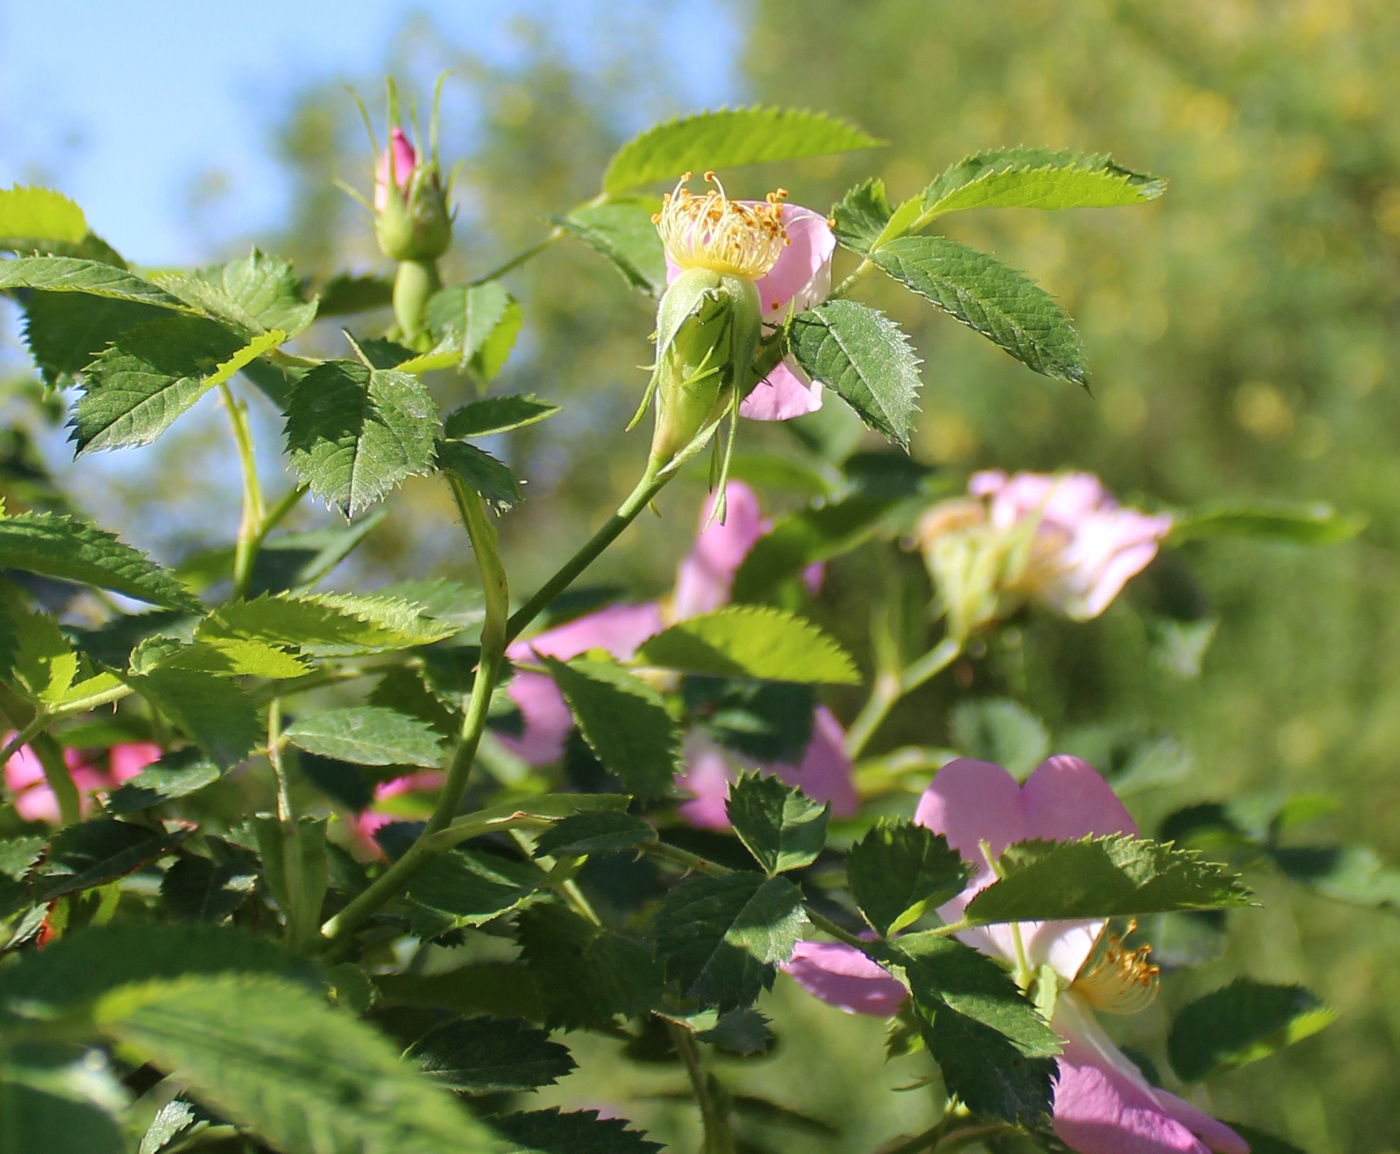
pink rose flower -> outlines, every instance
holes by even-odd
[[[710,521],[710,502],[702,513],[696,544],[679,566],[669,610],[659,602],[611,606],[513,644],[506,651],[511,660],[528,661],[536,654],[564,660],[597,648],[622,661],[632,658],[643,641],[674,621],[713,611],[727,604],[736,572],[754,544],[770,526],[761,516],[756,494],[740,481],[728,485],[726,521]],[[684,818],[699,827],[722,829],[730,825],[723,809],[729,785],[743,768],[763,768],[818,801],[831,801],[835,813],[844,817],[856,812],[857,801],[838,721],[820,706],[814,716],[813,735],[798,764],[759,764],[743,760],[698,734],[691,734],[685,748],[685,767],[675,784],[693,795],[679,810]],[[574,721],[551,677],[526,671],[514,674],[507,692],[523,717],[519,736],[497,735],[503,746],[533,765],[550,764],[561,756]],[[810,588],[820,581],[820,566],[813,566],[804,576]]]
[[[372,804],[356,815],[353,824],[356,842],[367,855],[380,857],[384,856],[374,836],[378,828],[396,821],[407,820],[403,814],[389,811],[396,798],[404,798],[421,793],[427,801],[425,813],[431,808],[431,803],[447,776],[441,771],[427,770],[381,782],[375,788]]]
[[[1052,1122],[1059,1139],[1082,1154],[1247,1154],[1248,1144],[1234,1131],[1175,1096],[1150,1084],[1094,1020],[1093,1009],[1124,1009],[1141,1003],[1141,996],[1121,997],[1126,988],[1138,995],[1148,974],[1141,953],[1113,950],[1090,962],[1105,924],[1101,919],[1017,924],[1027,964],[1033,969],[1048,964],[1062,981],[1051,1025],[1065,1042],[1057,1066]],[[939,771],[918,805],[914,821],[944,835],[974,871],[966,888],[937,911],[947,922],[958,919],[974,895],[995,879],[980,847],[985,841],[994,857],[1014,843],[1030,839],[1068,840],[1119,833],[1136,834],[1136,825],[1106,783],[1089,764],[1069,756],[1054,756],[1040,764],[1022,787],[1000,766],[968,759],[953,760]],[[907,996],[903,985],[854,947],[839,943],[801,942],[785,968],[810,994],[850,1012],[889,1016]],[[985,953],[1014,965],[1016,954],[1011,925],[997,925],[966,930],[957,937]]]
[[[115,745],[107,751],[107,763],[105,769],[97,759],[89,760],[77,749],[64,749],[64,761],[80,796],[81,812],[85,815],[90,809],[90,795],[108,791],[135,776],[161,756],[161,748],[151,743],[134,742]],[[41,761],[29,746],[23,746],[7,760],[3,770],[3,782],[17,813],[23,820],[56,824],[61,820],[57,798],[46,782]],[[0,738],[0,745],[6,744],[15,735],[11,733]]]

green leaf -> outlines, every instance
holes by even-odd
[[[157,635],[144,640],[131,654],[131,666],[134,672],[146,672],[152,668],[184,669],[224,676],[251,676],[269,679],[293,679],[309,673],[309,666],[283,649],[263,641],[243,638],[212,637],[185,646],[174,639]]]
[[[426,315],[429,327],[450,337],[455,354],[454,360],[463,368],[469,367],[484,380],[491,380],[505,364],[523,322],[523,314],[518,303],[498,281],[489,281],[464,287],[441,290],[429,300]]]
[[[252,852],[216,837],[210,836],[205,840],[215,857],[188,856],[180,859],[166,871],[161,884],[161,897],[166,909],[178,919],[216,922],[234,913],[247,899],[256,887],[260,874],[258,859]]]
[[[723,677],[737,676],[807,684],[859,684],[859,676],[850,657],[830,638],[807,620],[779,610],[757,606],[730,606],[677,623],[644,643],[638,650],[639,662],[692,673]]]
[[[416,376],[393,370],[373,370],[355,361],[329,361],[311,370],[294,386],[287,409],[285,436],[294,469],[316,495],[349,517],[373,504],[408,476],[427,473],[433,468],[438,418],[433,401]]]
[[[320,286],[318,316],[323,318],[389,308],[392,304],[393,283],[391,279],[372,275],[342,275],[332,277]]]
[[[783,518],[767,533],[758,539],[743,560],[734,578],[731,597],[737,603],[761,601],[772,595],[783,582],[798,576],[811,565],[849,552],[865,542],[878,528],[882,516],[890,510],[892,502],[882,499],[857,497],[800,511]]]
[[[957,1095],[973,1112],[995,1116],[1014,1123],[1036,1123],[1044,1118],[1051,1106],[1051,1082],[1060,1045],[1054,1033],[1013,982],[1009,974],[992,959],[963,944],[938,935],[906,935],[880,959],[903,966],[925,1043],[940,1067],[949,1093]]]
[[[624,145],[611,159],[603,181],[603,191],[611,195],[660,180],[675,182],[686,170],[726,169],[745,165],[838,153],[872,147],[882,143],[844,122],[822,114],[798,110],[755,107],[702,113],[666,122],[645,131]]]
[[[412,905],[429,916],[419,923],[434,935],[459,927],[482,925],[521,905],[547,885],[547,875],[535,864],[491,853],[456,849],[434,858],[428,866],[413,877],[407,888],[407,895]]]
[[[776,778],[755,774],[743,774],[731,787],[726,804],[726,812],[739,838],[769,876],[807,866],[817,859],[824,847],[830,804],[818,804]]]
[[[256,336],[248,343],[221,326],[202,318],[172,314],[124,332],[85,370],[84,393],[73,409],[70,439],[76,443],[78,454],[94,449],[112,449],[150,444],[209,390],[227,381],[253,360],[277,347],[286,337],[281,330]]]
[[[1319,1031],[1336,1019],[1337,1014],[1300,985],[1268,985],[1243,978],[1192,1002],[1175,1014],[1168,1040],[1168,1055],[1173,1069],[1185,1083],[1196,1083],[1214,1074],[1253,1062]]]
[[[857,253],[867,254],[881,236],[890,219],[892,212],[883,181],[872,178],[853,188],[832,209],[832,218],[835,222],[834,232],[839,243]]]
[[[1116,835],[1070,842],[1026,841],[1007,848],[999,863],[1000,879],[980,892],[967,907],[965,917],[977,923],[1093,918],[1249,905],[1253,897],[1225,867],[1168,844]]]
[[[1329,544],[1349,539],[1362,531],[1368,522],[1364,515],[1340,513],[1324,502],[1295,506],[1237,506],[1217,505],[1197,510],[1173,513],[1173,525],[1166,540],[1173,544],[1193,538],[1232,537],[1280,541],[1304,545]]]
[[[518,1019],[500,1020],[484,1017],[451,1020],[433,1028],[409,1048],[405,1056],[414,1060],[435,1081],[457,1092],[472,1094],[518,1093],[553,1084],[577,1067],[566,1047],[549,1039],[549,1034]]]
[[[1049,210],[1082,207],[1114,207],[1141,203],[1161,197],[1167,183],[1160,178],[1137,173],[1117,165],[1108,156],[1020,147],[975,154],[949,167],[924,190],[919,226],[944,213],[979,207],[1029,207]]]
[[[30,894],[35,902],[48,902],[59,896],[98,887],[125,876],[165,855],[184,838],[186,830],[165,836],[146,827],[109,819],[97,819],[70,826],[59,833],[49,845],[44,858],[29,876]]]
[[[35,239],[80,243],[89,232],[82,208],[60,193],[46,188],[29,186],[15,186],[0,190],[0,238]],[[15,247],[7,244],[2,247]]]
[[[621,197],[599,204],[583,204],[562,217],[552,217],[551,221],[611,261],[630,286],[658,297],[666,287],[666,268],[663,248],[652,217],[660,207],[660,202],[653,197]]]
[[[99,261],[63,256],[21,257],[0,262],[0,289],[24,288],[57,292],[78,292],[111,299],[132,301],[180,311],[190,311],[183,302],[155,285],[123,269]]]
[[[54,1094],[11,1080],[13,1069],[4,1060],[4,1052],[0,1050],[0,1135],[0,1150],[41,1154],[123,1154],[130,1149],[125,1137],[111,1117],[97,1106],[62,1095]]]
[[[627,934],[598,926],[561,905],[541,902],[526,909],[517,918],[517,935],[523,959],[534,980],[546,1009],[546,1024],[551,1028],[604,1027],[616,1017],[644,1014],[662,1003],[663,989],[661,970],[647,945]]]
[[[201,603],[169,573],[110,533],[57,514],[27,513],[12,517],[0,517],[0,556],[5,567],[103,588],[164,607],[202,612]]]
[[[1037,373],[1086,386],[1088,377],[1081,340],[1068,315],[1052,297],[1024,275],[984,253],[943,237],[915,236],[890,240],[871,254],[881,269],[957,320],[981,334]]]
[[[644,819],[628,813],[603,811],[570,815],[557,822],[536,839],[535,857],[599,855],[626,851],[655,841],[657,836],[655,831]]]
[[[78,672],[79,660],[54,618],[45,614],[26,612],[18,597],[9,595],[6,585],[0,584],[0,678],[20,695],[37,704],[55,706],[64,700]]]
[[[146,304],[74,293],[35,291],[24,304],[26,342],[36,362],[41,366],[48,381],[55,382],[62,376],[74,376],[87,367],[108,345],[133,328],[172,315],[166,310]]]
[[[121,989],[99,1001],[92,1018],[101,1031],[165,1070],[177,1070],[194,1095],[232,1121],[245,1125],[276,1148],[333,1154],[492,1154],[497,1147],[485,1127],[396,1055],[392,1047],[372,1029],[326,1004],[321,996],[264,976],[229,975],[196,977]]]
[[[559,412],[560,407],[530,394],[510,394],[480,399],[462,406],[448,415],[444,423],[444,435],[451,439],[482,437],[510,431],[537,423]]]
[[[456,623],[423,617],[419,604],[392,596],[327,594],[281,594],[225,604],[198,625],[194,634],[196,640],[216,645],[225,639],[250,639],[277,646],[290,645],[314,656],[342,656],[365,655],[431,644],[459,632]]]
[[[972,870],[942,836],[911,822],[901,820],[875,826],[851,849],[847,861],[847,874],[852,896],[871,927],[883,937],[897,932],[962,891]]]
[[[641,1132],[630,1129],[628,1120],[617,1118],[602,1119],[596,1110],[561,1113],[557,1106],[549,1109],[494,1116],[491,1120],[492,1127],[508,1141],[507,1154],[654,1154],[663,1150],[663,1146],[646,1138]]]
[[[125,675],[124,680],[167,718],[184,730],[221,770],[231,769],[244,759],[263,735],[254,703],[237,685],[214,675],[185,670],[159,668],[139,675]]]
[[[966,756],[1003,766],[1019,781],[1024,781],[1033,769],[1049,754],[1051,738],[1043,723],[1017,702],[1006,698],[975,698],[958,702],[951,711],[950,732],[956,749]]]
[[[287,728],[283,734],[290,743],[309,752],[361,765],[408,765],[429,768],[438,768],[442,755],[439,735],[422,722],[389,709],[371,705],[318,712]]]
[[[780,963],[787,961],[807,921],[800,890],[785,878],[767,878],[755,872],[738,871],[719,877],[697,875],[687,878],[667,894],[654,922],[659,956],[666,962],[668,976],[679,983],[683,996],[722,1011],[748,1007],[764,989],[771,989]]]
[[[1334,900],[1373,908],[1400,909],[1400,870],[1387,867],[1372,848],[1359,846],[1299,846],[1269,849],[1268,854],[1275,864],[1288,878]]]
[[[159,760],[125,782],[108,796],[107,812],[118,814],[138,811],[193,793],[218,780],[221,775],[220,769],[196,748],[190,747],[163,755]]]
[[[792,354],[807,376],[831,386],[868,426],[907,450],[917,406],[917,395],[921,382],[918,370],[919,362],[902,330],[880,312],[853,301],[836,298],[795,317],[789,335]]]
[[[284,341],[304,330],[317,315],[317,301],[306,302],[301,299],[300,283],[290,263],[264,254],[254,247],[248,256],[193,275],[167,274],[153,278],[159,285],[214,319],[234,326],[250,337],[281,330]]]
[[[644,798],[663,796],[670,791],[674,775],[680,768],[681,733],[657,691],[611,661],[576,659],[568,663],[546,656],[541,658],[576,719],[584,739],[604,766],[619,778],[629,793]]]
[[[723,679],[690,675],[681,679],[682,700],[685,712],[704,733],[723,746],[763,764],[800,765],[813,738],[817,700],[813,686],[782,682],[756,681],[745,678]]]
[[[1307,1154],[1299,1147],[1255,1127],[1229,1120],[1227,1125],[1234,1130],[1248,1143],[1250,1154]]]
[[[489,453],[474,445],[452,440],[440,440],[437,444],[437,459],[439,468],[456,476],[477,493],[498,513],[506,512],[522,500],[521,483],[509,468]]]

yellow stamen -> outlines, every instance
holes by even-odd
[[[652,216],[669,257],[679,269],[701,268],[755,280],[770,272],[788,239],[781,217],[781,202],[788,194],[782,188],[769,193],[764,204],[742,204],[729,200],[714,171],[706,171],[704,178],[716,187],[697,198],[685,186],[692,174],[685,173],[672,192],[664,195],[662,211]]]
[[[1070,987],[1099,1011],[1107,1013],[1130,1014],[1146,1008],[1155,998],[1158,992],[1160,968],[1148,961],[1151,950],[1150,944],[1127,950],[1122,945],[1122,937],[1116,934],[1105,934],[1096,945],[1096,956],[1090,956]],[[1136,927],[1136,921],[1130,921],[1125,936],[1130,935]]]

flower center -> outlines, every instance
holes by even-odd
[[[768,273],[789,241],[781,217],[781,202],[788,194],[781,188],[769,193],[764,204],[742,204],[729,200],[713,171],[707,171],[703,178],[716,187],[698,198],[684,186],[692,174],[685,172],[672,193],[664,195],[662,211],[652,217],[669,258],[680,269],[702,268],[755,280]]]
[[[1151,945],[1143,945],[1134,949],[1124,949],[1120,935],[1110,933],[1100,937],[1095,952],[1080,970],[1070,987],[1096,1009],[1106,1013],[1130,1014],[1146,1008],[1156,997],[1159,985],[1159,967],[1148,962]],[[1131,921],[1126,934],[1131,934],[1136,927],[1136,921]]]

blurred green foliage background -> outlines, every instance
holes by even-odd
[[[1109,153],[1126,166],[1170,178],[1167,196],[1148,207],[1111,211],[966,213],[949,219],[946,232],[1030,273],[1076,316],[1090,354],[1094,397],[1040,377],[890,285],[862,295],[901,321],[924,359],[926,384],[914,455],[954,479],[977,467],[1092,469],[1122,498],[1179,507],[1226,499],[1321,500],[1370,518],[1360,539],[1319,549],[1243,540],[1192,543],[1134,592],[1140,600],[1187,568],[1201,604],[1222,621],[1197,679],[1178,679],[1151,662],[1139,619],[1122,605],[1088,626],[1033,620],[974,671],[973,690],[1017,695],[1061,740],[1108,722],[1173,736],[1194,760],[1193,776],[1130,799],[1145,831],[1187,801],[1324,793],[1339,804],[1319,832],[1400,862],[1400,181],[1400,7],[1387,0],[1004,0],[996,6],[941,0],[762,0],[716,10],[745,27],[742,101],[810,107],[845,116],[891,143],[878,152],[733,174],[730,192],[754,197],[781,182],[796,202],[824,208],[872,172],[902,198],[966,153],[1015,143]],[[1167,977],[1160,1008],[1128,1025],[1128,1038],[1149,1037],[1171,1008],[1238,975],[1309,985],[1342,1013],[1335,1026],[1277,1057],[1221,1078],[1208,1105],[1219,1115],[1267,1127],[1315,1154],[1400,1150],[1400,924],[1394,911],[1335,903],[1253,873],[1265,910],[1232,913],[1229,951],[1205,969]],[[462,205],[450,276],[477,276],[546,235],[549,217],[592,195],[609,152],[636,128],[676,113],[665,78],[646,64],[664,25],[618,27],[617,66],[586,76],[571,66],[549,27],[522,27],[523,62],[504,69],[410,21],[384,65],[425,98],[438,71],[452,69],[442,149]],[[633,482],[645,451],[645,434],[620,435],[644,384],[652,306],[581,245],[558,244],[507,278],[525,306],[526,326],[503,385],[565,402],[564,416],[516,435],[508,450],[532,497],[502,525],[516,590],[527,591]],[[854,1127],[844,1140],[804,1135],[802,1149],[869,1149],[883,1136],[922,1125],[918,1096],[885,1089],[918,1076],[916,1065],[881,1066],[879,1027],[800,1000],[780,990],[800,1024],[753,1076],[777,1099]],[[285,236],[228,239],[228,255],[254,240],[316,275],[377,266],[367,219],[332,180],[369,185],[369,150],[351,104],[339,87],[298,92],[278,141],[298,194]],[[463,551],[431,486],[409,484],[361,563],[368,578],[400,568],[461,566]],[[218,429],[175,438],[161,464],[135,464],[107,501],[127,519],[155,516],[178,550],[199,521],[188,510],[233,505],[216,480],[190,488],[183,518],[149,482],[152,470],[181,468],[198,477]],[[666,494],[662,509],[606,560],[599,575],[650,596],[665,588],[692,527],[699,487]],[[835,564],[819,613],[859,648],[867,618],[868,560]],[[937,683],[899,709],[879,743],[947,745],[950,684]],[[646,1089],[645,1077],[617,1072],[587,1087],[579,1074],[560,1096],[588,1106]],[[807,440],[852,447],[859,425],[833,398]],[[798,452],[791,430],[745,426],[747,452]],[[658,1137],[690,1115],[661,1103]],[[462,383],[437,384],[444,406],[462,397]]]

